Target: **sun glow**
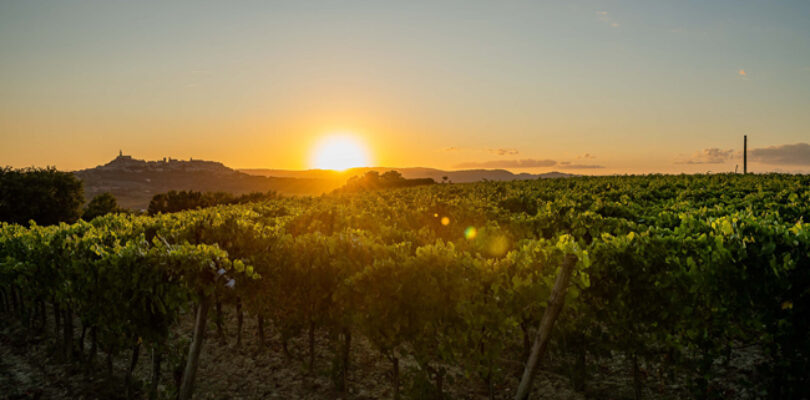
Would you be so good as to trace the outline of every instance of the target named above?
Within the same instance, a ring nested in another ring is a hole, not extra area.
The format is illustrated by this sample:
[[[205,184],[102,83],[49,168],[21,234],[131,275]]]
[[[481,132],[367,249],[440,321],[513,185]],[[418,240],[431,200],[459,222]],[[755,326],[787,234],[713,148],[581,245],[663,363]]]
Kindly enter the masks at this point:
[[[313,150],[311,158],[311,167],[317,169],[328,169],[340,171],[356,167],[366,167],[370,164],[368,151],[365,146],[352,135],[344,134],[332,135],[322,138]]]

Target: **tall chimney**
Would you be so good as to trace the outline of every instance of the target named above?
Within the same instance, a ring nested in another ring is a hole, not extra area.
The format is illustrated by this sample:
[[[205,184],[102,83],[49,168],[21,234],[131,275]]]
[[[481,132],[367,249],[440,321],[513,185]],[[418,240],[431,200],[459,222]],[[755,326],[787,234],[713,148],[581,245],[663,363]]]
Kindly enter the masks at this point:
[[[747,135],[744,135],[744,140],[743,159],[743,173],[747,175]]]

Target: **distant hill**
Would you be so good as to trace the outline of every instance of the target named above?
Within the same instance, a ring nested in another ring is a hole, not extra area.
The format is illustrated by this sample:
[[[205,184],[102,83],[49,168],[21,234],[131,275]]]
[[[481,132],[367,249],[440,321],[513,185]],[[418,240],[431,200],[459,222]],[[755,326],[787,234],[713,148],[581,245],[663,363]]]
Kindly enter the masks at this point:
[[[374,170],[381,174],[395,169],[406,179],[419,179],[430,178],[440,183],[446,175],[449,182],[460,183],[486,180],[503,181],[566,177],[573,175],[557,172],[538,174],[515,174],[505,170],[470,170],[450,171],[428,168],[391,168],[385,167],[355,168],[340,172],[329,170],[309,170],[301,171],[266,169],[250,169],[234,170],[218,162],[191,159],[187,161],[168,158],[156,161],[139,160],[121,153],[107,164],[74,172],[84,183],[85,197],[88,201],[98,194],[109,192],[115,196],[120,206],[137,210],[146,209],[153,195],[174,190],[191,190],[203,192],[221,191],[235,194],[274,191],[284,195],[318,195],[342,187],[349,178]]]
[[[489,170],[481,169],[448,171],[430,168],[416,167],[404,168],[382,167],[367,167],[365,168],[353,168],[341,172],[329,170],[302,170],[256,169],[240,169],[239,171],[252,175],[270,177],[279,177],[307,179],[339,180],[343,182],[352,176],[363,175],[369,171],[375,171],[382,174],[388,171],[395,170],[401,173],[402,177],[409,179],[431,178],[438,182],[442,182],[445,176],[452,182],[457,183],[476,182],[484,180],[500,181],[523,180],[546,178],[553,178],[570,177],[575,175],[558,172],[551,172],[539,174],[532,174],[524,173],[516,174],[506,170],[500,169]]]
[[[229,168],[218,162],[198,160],[183,161],[169,158],[157,161],[147,161],[135,159],[127,155],[120,155],[107,164],[74,172],[84,183],[85,198],[88,200],[103,192],[110,192],[115,196],[120,206],[138,210],[147,208],[150,200],[155,194],[164,193],[170,190],[220,191],[238,194],[273,191],[286,195],[317,195],[338,187],[331,180],[315,179],[301,179],[285,177],[268,177],[249,175]]]

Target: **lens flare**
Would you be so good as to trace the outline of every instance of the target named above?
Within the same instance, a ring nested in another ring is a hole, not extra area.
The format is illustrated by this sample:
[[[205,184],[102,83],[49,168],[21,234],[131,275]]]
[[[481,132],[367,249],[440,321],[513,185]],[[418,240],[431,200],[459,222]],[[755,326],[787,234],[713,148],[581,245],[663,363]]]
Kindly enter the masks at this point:
[[[450,220],[447,216],[441,218],[441,224],[445,226],[449,225],[450,221]]]
[[[467,240],[471,240],[475,238],[477,234],[477,231],[475,227],[471,226],[470,226],[465,229],[464,234],[464,235]]]

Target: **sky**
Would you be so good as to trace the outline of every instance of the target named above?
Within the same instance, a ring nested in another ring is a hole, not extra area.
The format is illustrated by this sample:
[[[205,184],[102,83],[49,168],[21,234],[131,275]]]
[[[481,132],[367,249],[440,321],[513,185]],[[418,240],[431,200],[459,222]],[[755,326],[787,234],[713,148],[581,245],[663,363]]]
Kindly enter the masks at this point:
[[[0,164],[17,167],[53,165],[66,171],[108,163],[120,150],[138,159],[190,158],[220,161],[234,168],[307,169],[318,143],[335,132],[347,132],[367,147],[373,165],[394,167],[497,168],[538,173],[553,170],[587,174],[728,172],[741,167],[742,135],[749,135],[749,171],[810,172],[810,3],[806,1],[504,1],[293,1],[0,1]]]

